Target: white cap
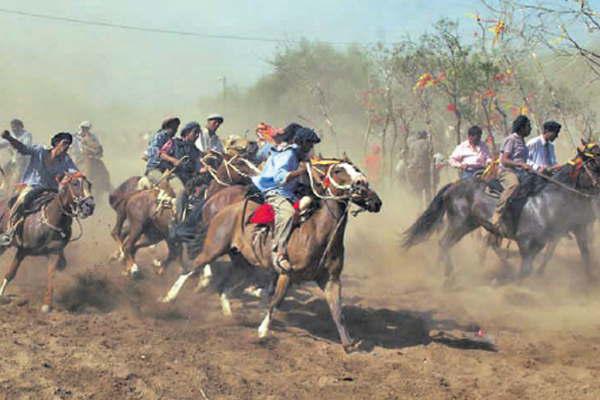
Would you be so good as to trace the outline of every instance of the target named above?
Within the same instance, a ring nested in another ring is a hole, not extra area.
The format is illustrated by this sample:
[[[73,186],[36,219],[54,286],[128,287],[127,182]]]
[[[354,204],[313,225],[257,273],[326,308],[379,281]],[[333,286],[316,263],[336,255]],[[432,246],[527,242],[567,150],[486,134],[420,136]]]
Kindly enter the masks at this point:
[[[221,120],[222,123],[224,120],[223,116],[215,113],[216,114],[211,114],[207,117],[207,121],[212,120]]]
[[[82,129],[89,129],[93,126],[92,125],[90,121],[84,121],[80,123],[79,128]]]

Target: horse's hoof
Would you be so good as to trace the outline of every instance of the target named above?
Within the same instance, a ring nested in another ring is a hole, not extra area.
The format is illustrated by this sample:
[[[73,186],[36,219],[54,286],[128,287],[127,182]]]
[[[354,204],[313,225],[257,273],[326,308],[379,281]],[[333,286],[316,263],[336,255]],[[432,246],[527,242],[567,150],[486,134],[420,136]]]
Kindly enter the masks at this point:
[[[200,278],[196,287],[194,290],[195,294],[196,293],[200,292],[206,288],[210,285],[210,279],[204,276]]]
[[[345,354],[350,354],[359,350],[362,343],[362,342],[363,341],[354,339],[348,344],[343,346],[344,350],[347,353]]]
[[[257,298],[262,298],[263,290],[262,288],[259,288],[253,285],[244,289],[244,293],[250,296]]]
[[[0,296],[0,305],[6,305],[10,303],[11,303],[12,299],[6,296]]]
[[[139,267],[137,264],[133,264],[129,270],[129,274],[132,279],[136,279],[140,278],[141,274],[141,271]]]
[[[41,308],[41,312],[45,314],[46,314],[50,313],[51,309],[51,306],[50,306],[46,304],[44,304]]]

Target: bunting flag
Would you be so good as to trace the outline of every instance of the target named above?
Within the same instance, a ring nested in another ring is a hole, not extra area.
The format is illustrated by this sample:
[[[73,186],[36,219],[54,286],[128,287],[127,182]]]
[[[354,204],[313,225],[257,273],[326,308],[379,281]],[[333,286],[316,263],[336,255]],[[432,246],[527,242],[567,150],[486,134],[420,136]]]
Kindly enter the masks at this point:
[[[435,84],[435,80],[432,74],[427,72],[428,73],[423,73],[418,79],[413,89],[415,91],[419,89],[422,90]]]
[[[414,87],[413,86],[413,91],[424,90],[425,88],[433,86],[445,80],[446,76],[445,72],[440,72],[436,78],[431,73],[427,72],[421,75],[418,79]]]
[[[496,23],[491,29],[490,27],[490,31],[494,33],[494,37],[493,44],[495,45],[501,38],[506,30],[506,25],[504,21],[500,20],[496,22]]]

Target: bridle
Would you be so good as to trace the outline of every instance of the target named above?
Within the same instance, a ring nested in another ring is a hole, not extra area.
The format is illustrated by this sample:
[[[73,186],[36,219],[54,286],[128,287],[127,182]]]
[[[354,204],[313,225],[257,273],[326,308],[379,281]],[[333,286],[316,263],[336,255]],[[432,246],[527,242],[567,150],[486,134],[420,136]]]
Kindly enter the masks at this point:
[[[225,182],[218,176],[218,172],[211,166],[202,159],[200,160],[202,164],[206,169],[213,179],[220,185],[225,187],[232,186],[233,179],[231,171],[235,172],[243,178],[248,179],[252,178],[253,175],[251,175],[242,171],[236,166],[234,165],[234,161],[238,160],[245,164],[248,168],[257,174],[261,172],[257,167],[248,160],[236,154],[235,156],[228,160],[224,158],[222,164],[225,168],[229,182]]]
[[[82,212],[82,205],[84,202],[92,197],[91,192],[91,184],[85,176],[80,172],[76,172],[76,173],[65,176],[62,181],[62,186],[67,188],[69,194],[72,200],[70,204],[66,205],[64,204],[59,191],[58,198],[58,202],[61,213],[66,216],[75,220],[79,228],[79,232],[78,236],[69,240],[70,241],[78,241],[83,235],[83,228],[80,220],[80,216]],[[58,233],[63,239],[67,237],[67,235],[63,229],[52,224],[49,221],[46,213],[47,205],[42,206],[40,222],[52,230]],[[82,195],[75,195],[71,182],[76,179],[82,179],[82,185],[88,185],[90,192],[84,189]]]
[[[362,181],[366,182],[366,177],[362,174],[356,171],[353,166],[349,162],[341,160],[317,160],[309,162],[309,167],[308,174],[311,190],[316,197],[325,200],[332,200],[346,203],[354,197],[356,193],[356,184]],[[333,175],[334,167],[342,166],[350,176],[352,180],[350,183],[340,183],[336,181]],[[321,194],[316,188],[316,181],[313,175],[313,170],[320,175],[322,183],[321,185],[326,194]],[[318,165],[328,165],[327,170],[324,172],[317,168]],[[339,195],[334,194],[332,188],[346,193]]]

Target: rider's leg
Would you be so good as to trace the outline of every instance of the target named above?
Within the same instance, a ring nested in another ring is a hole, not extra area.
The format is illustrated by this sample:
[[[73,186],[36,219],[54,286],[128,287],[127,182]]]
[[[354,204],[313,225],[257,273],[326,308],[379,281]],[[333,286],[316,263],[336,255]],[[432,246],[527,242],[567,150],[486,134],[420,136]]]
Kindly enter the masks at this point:
[[[290,271],[291,269],[287,254],[287,243],[291,233],[293,225],[293,219],[295,211],[289,200],[282,196],[275,194],[271,194],[266,197],[266,201],[272,206],[275,213],[274,229],[273,236],[273,249],[275,265],[280,267],[285,271]]]
[[[141,179],[138,183],[137,189],[140,190],[149,189],[155,186],[159,183],[163,173],[158,169],[149,169]]]
[[[499,179],[504,189],[500,196],[496,207],[495,212],[492,218],[492,223],[497,229],[500,225],[502,216],[510,198],[517,189],[519,185],[519,179],[517,175],[512,171],[507,169],[503,169],[499,175]]]
[[[24,186],[19,192],[14,202],[9,211],[7,224],[3,234],[0,235],[0,245],[4,246],[8,246],[12,241],[13,235],[19,223],[22,219],[22,212],[25,205],[28,201],[29,194],[33,191],[33,187],[29,186]]]

